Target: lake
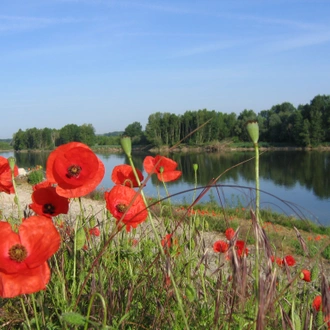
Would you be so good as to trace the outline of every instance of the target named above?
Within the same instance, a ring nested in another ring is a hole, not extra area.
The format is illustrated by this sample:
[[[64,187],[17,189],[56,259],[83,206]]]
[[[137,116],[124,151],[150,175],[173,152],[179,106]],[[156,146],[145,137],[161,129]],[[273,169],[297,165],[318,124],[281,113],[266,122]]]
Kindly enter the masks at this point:
[[[260,154],[260,188],[261,208],[269,208],[277,212],[308,219],[324,225],[330,225],[329,207],[330,203],[330,151],[268,151]],[[178,162],[178,167],[183,173],[181,179],[166,184],[168,191],[171,195],[178,194],[170,199],[174,202],[191,202],[212,179],[224,173],[217,182],[217,187],[213,188],[202,198],[200,202],[207,202],[211,200],[217,201],[220,205],[224,204],[234,206],[241,205],[245,207],[253,206],[255,202],[254,160],[246,161],[254,156],[254,152],[243,152],[229,151],[217,153],[174,153],[167,156]],[[29,168],[38,165],[45,167],[48,156],[48,152],[28,153],[0,152],[2,156],[7,157],[14,156],[19,167]],[[124,154],[103,154],[97,153],[98,157],[103,161],[106,169],[106,174],[99,187],[107,189],[112,187],[111,173],[114,166],[124,163],[128,164],[128,160]],[[163,185],[159,183],[156,176],[152,176],[144,189],[146,196],[166,197],[166,192]],[[147,153],[133,154],[134,165],[141,170],[146,178],[142,163]],[[197,181],[196,185],[193,164],[198,164]],[[199,188],[195,191],[186,191],[193,189],[195,185]]]

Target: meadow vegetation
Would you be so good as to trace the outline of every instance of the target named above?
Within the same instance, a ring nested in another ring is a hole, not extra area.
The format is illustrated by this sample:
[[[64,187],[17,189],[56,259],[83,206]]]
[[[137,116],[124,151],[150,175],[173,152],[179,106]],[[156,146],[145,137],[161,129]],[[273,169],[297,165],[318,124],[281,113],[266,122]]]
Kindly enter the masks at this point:
[[[182,205],[171,203],[171,192],[167,190],[166,182],[176,180],[181,174],[173,160],[163,156],[147,156],[142,165],[149,176],[144,178],[132,161],[130,139],[122,139],[122,146],[131,164],[114,167],[112,176],[115,187],[108,191],[95,190],[104,173],[104,167],[90,148],[83,144],[74,142],[62,145],[50,154],[45,171],[46,180],[34,183],[30,212],[21,212],[16,186],[17,167],[12,159],[0,158],[0,187],[3,194],[16,194],[17,212],[0,222],[0,329],[229,329],[326,329],[330,327],[330,291],[328,282],[330,253],[329,229],[304,221],[259,209],[257,201],[255,208],[247,209],[238,204],[230,208],[223,208],[213,201],[199,203],[206,191],[197,192],[192,201]],[[143,189],[152,175],[156,174],[168,196],[165,200],[150,199],[144,196]],[[87,197],[104,201],[104,211],[94,211]],[[70,218],[64,217],[75,202],[80,205],[80,212]],[[198,172],[198,165],[194,163],[194,170]]]

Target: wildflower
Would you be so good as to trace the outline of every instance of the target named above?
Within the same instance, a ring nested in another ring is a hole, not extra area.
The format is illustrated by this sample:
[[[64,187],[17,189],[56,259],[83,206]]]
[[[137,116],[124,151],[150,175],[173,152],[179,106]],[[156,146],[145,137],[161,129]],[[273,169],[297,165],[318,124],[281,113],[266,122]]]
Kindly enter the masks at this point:
[[[309,270],[303,269],[300,274],[300,278],[305,281],[308,282],[312,281],[311,280],[311,274]]]
[[[110,212],[118,221],[120,220],[126,225],[126,229],[129,233],[131,227],[136,228],[138,224],[139,224],[146,220],[148,213],[144,202],[140,194],[133,189],[125,186],[119,185],[115,185],[109,192],[105,192],[106,207]]]
[[[113,168],[111,179],[116,184],[120,184],[125,185],[132,188],[135,187],[139,187],[139,183],[138,183],[133,171],[133,169],[130,165],[124,164],[120,165],[118,165]],[[138,176],[140,183],[143,179],[143,175],[141,171],[137,169],[136,168],[136,172]]]
[[[214,252],[224,253],[228,251],[229,246],[228,243],[222,240],[220,240],[216,241],[213,245],[213,248]]]
[[[91,192],[96,188],[103,178],[105,171],[104,165],[90,148],[86,144],[75,142],[71,142],[60,146],[51,153],[47,161],[46,174],[48,180],[52,183],[57,183],[56,190],[59,195],[69,198],[81,197]]]
[[[154,157],[150,156],[145,157],[143,164],[145,171],[149,174],[156,173],[159,180],[165,182],[174,181],[178,179],[182,174],[182,172],[177,170],[176,169],[178,165],[177,162],[174,161],[168,158],[163,156],[158,155]]]
[[[280,257],[276,257],[273,255],[270,257],[272,262],[274,263],[275,261],[281,268],[283,265],[283,259],[279,258]]]
[[[95,227],[89,229],[89,234],[92,236],[96,236],[96,237],[100,236],[100,232],[99,228]]]
[[[171,246],[171,244],[172,234],[168,234],[161,240],[161,244],[166,250],[166,248],[170,248]]]
[[[227,239],[228,240],[230,241],[234,236],[235,233],[234,229],[230,227],[231,228],[227,228],[225,232],[225,235]]]
[[[130,241],[133,247],[136,247],[138,244],[139,243],[138,239],[131,239]]]
[[[294,266],[296,263],[295,258],[290,255],[289,255],[285,257],[284,256],[283,263],[285,263],[289,266]]]
[[[69,209],[69,202],[68,198],[57,195],[56,188],[51,186],[45,187],[45,182],[41,185],[34,186],[34,190],[31,196],[33,203],[28,206],[37,214],[42,215],[48,217],[54,217],[60,214],[67,214]]]
[[[41,216],[33,216],[24,220],[18,228],[18,233],[14,232],[8,222],[0,221],[0,297],[9,298],[24,294],[30,294],[41,290],[45,288],[50,279],[50,270],[47,261],[58,249],[60,245],[60,236],[53,223],[49,218]]]
[[[246,244],[245,242],[241,240],[237,240],[235,246],[237,251],[237,255],[240,257],[244,255],[244,253],[247,257],[249,251],[247,247],[246,249]]]
[[[12,181],[12,174],[10,166],[7,158],[0,156],[0,192],[4,192],[8,194],[12,194],[15,193]],[[15,178],[18,174],[18,168],[15,164],[14,167],[14,176]]]
[[[320,308],[322,303],[322,299],[321,295],[317,295],[314,299],[312,303],[312,308],[318,312],[319,310],[320,312]]]

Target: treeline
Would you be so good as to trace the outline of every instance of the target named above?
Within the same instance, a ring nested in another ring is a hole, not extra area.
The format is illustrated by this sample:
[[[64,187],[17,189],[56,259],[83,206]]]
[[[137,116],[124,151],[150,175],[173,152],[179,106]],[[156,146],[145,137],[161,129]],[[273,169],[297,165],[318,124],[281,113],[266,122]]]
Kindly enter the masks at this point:
[[[200,128],[193,134],[184,140],[190,144],[203,144],[215,141],[220,141],[227,138],[231,138],[234,142],[245,141],[249,141],[245,126],[248,120],[257,120],[259,124],[261,142],[292,144],[300,146],[316,146],[326,141],[330,141],[330,95],[317,95],[309,104],[299,105],[297,109],[290,102],[285,102],[281,104],[275,105],[268,110],[264,110],[257,114],[252,110],[245,109],[238,116],[234,113],[228,114],[205,109],[196,111],[187,111],[182,115],[177,115],[169,113],[162,113],[158,112],[149,116],[148,122],[146,126],[145,134],[149,143],[159,146],[164,145],[172,145],[184,138],[190,133],[209,120],[208,124]]]
[[[49,150],[54,149],[55,147],[65,143],[73,141],[80,142],[84,143],[90,146],[94,145],[96,140],[95,129],[91,124],[84,124],[80,126],[73,124],[69,124],[58,130],[49,128],[38,129],[34,127],[23,131],[20,128],[19,131],[14,134],[12,143],[14,150],[38,149]]]
[[[114,132],[96,136],[93,124],[84,124],[80,126],[73,124],[69,124],[58,130],[47,128],[42,129],[32,128],[25,131],[20,130],[14,134],[12,143],[14,150],[35,149],[50,150],[62,144],[73,141],[85,143],[90,146],[101,145],[120,145],[120,135],[130,136],[134,144],[160,146],[167,145],[171,146],[181,140],[190,145],[201,145],[226,139],[230,139],[234,142],[250,141],[245,126],[248,120],[258,120],[260,132],[260,142],[278,143],[301,146],[316,146],[325,142],[330,142],[330,95],[317,95],[308,104],[300,105],[296,108],[288,102],[272,106],[270,110],[263,110],[258,114],[251,110],[244,109],[239,115],[232,113],[224,113],[205,109],[194,111],[186,111],[182,116],[171,113],[163,113],[157,112],[149,116],[148,121],[144,131],[140,122],[135,122],[127,126],[123,132]]]

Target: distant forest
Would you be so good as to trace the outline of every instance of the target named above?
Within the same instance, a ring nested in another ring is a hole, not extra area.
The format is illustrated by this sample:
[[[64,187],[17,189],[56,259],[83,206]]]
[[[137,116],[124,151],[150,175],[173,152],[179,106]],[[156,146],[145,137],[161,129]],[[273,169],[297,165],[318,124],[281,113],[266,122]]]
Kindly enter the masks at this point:
[[[259,124],[260,136],[260,142],[277,143],[300,146],[316,146],[330,141],[330,95],[317,95],[308,104],[300,105],[296,108],[288,102],[272,106],[270,110],[263,110],[257,114],[252,110],[245,109],[238,115],[234,113],[224,113],[206,109],[191,111],[186,111],[182,116],[167,112],[163,113],[159,112],[150,115],[144,131],[140,122],[134,122],[128,125],[123,132],[114,132],[96,136],[93,124],[86,124],[79,126],[75,124],[69,124],[60,129],[42,128],[44,129],[31,128],[24,131],[20,130],[13,135],[12,145],[14,150],[39,149],[48,150],[65,143],[73,141],[81,142],[91,146],[119,145],[121,135],[130,136],[134,144],[160,146],[170,146],[185,138],[185,143],[192,146],[197,145],[210,144],[227,139],[236,142],[250,141],[245,126],[248,120],[257,120]],[[188,135],[199,127],[195,134]],[[200,126],[207,122],[204,126]]]

